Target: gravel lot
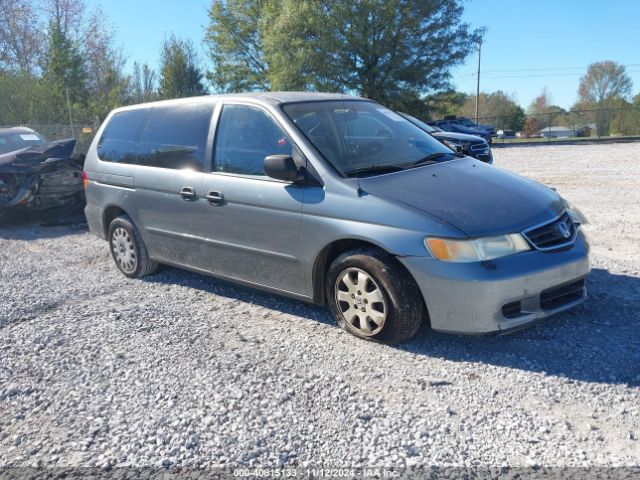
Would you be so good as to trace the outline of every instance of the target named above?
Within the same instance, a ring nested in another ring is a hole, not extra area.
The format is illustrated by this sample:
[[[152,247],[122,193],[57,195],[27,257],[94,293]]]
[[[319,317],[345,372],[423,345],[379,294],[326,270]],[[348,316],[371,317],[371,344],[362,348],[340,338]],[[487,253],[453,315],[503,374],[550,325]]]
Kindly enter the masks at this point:
[[[518,172],[557,188],[564,196],[580,206],[592,223],[586,230],[593,244],[593,273],[588,283],[591,299],[578,308],[531,329],[507,336],[469,337],[439,334],[423,329],[415,340],[395,348],[367,343],[338,330],[325,310],[168,267],[145,280],[126,280],[112,264],[106,244],[87,233],[82,225],[46,228],[21,224],[0,228],[0,466],[285,466],[402,466],[406,465],[505,466],[640,465],[640,144],[518,147],[495,149],[496,166]]]

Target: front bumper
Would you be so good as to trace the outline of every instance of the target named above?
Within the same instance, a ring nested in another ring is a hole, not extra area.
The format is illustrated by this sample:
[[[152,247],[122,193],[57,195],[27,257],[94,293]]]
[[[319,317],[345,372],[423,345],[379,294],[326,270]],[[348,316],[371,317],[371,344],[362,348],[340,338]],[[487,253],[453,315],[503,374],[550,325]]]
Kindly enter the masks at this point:
[[[555,313],[577,305],[586,299],[586,290],[582,287],[576,292],[574,287],[590,273],[589,246],[583,232],[579,231],[575,244],[571,248],[553,252],[532,251],[481,263],[456,263],[444,262],[428,257],[403,257],[399,259],[414,277],[423,295],[429,314],[431,326],[434,330],[446,332],[472,334],[500,333],[525,327]],[[560,296],[553,301],[548,300],[550,294],[566,291],[565,286],[573,287],[572,294],[565,297]],[[513,307],[519,305],[520,310]]]

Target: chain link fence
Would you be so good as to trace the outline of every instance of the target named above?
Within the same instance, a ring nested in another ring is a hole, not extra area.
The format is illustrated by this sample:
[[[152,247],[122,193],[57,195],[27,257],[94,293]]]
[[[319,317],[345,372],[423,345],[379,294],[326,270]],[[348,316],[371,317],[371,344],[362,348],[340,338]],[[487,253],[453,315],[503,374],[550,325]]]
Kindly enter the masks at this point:
[[[620,108],[592,109],[566,111],[562,110],[551,110],[546,112],[534,114],[526,114],[524,120],[510,115],[485,115],[478,118],[478,124],[487,124],[495,126],[497,133],[495,141],[504,143],[524,141],[546,141],[550,142],[565,139],[587,139],[633,137],[640,136],[640,107],[624,107]]]

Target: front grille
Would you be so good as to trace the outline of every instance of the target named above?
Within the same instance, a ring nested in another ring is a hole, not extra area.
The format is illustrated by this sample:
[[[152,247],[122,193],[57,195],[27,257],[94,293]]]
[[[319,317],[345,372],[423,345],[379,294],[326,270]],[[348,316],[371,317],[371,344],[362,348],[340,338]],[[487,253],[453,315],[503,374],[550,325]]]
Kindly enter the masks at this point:
[[[540,250],[550,250],[563,247],[574,243],[577,235],[577,226],[571,219],[569,215],[565,212],[562,216],[551,222],[542,226],[532,228],[524,231],[523,234],[533,246]]]
[[[543,310],[552,310],[561,306],[582,298],[584,296],[585,280],[582,279],[569,284],[544,290],[540,296],[540,305]]]

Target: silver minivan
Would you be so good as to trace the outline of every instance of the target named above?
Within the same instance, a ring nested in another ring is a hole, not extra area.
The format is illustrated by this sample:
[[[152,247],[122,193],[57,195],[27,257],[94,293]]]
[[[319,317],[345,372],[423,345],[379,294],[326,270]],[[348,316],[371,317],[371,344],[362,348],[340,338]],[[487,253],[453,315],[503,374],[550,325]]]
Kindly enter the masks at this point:
[[[584,217],[552,189],[455,152],[396,113],[372,101],[343,95],[311,93],[255,93],[208,96],[143,104],[113,110],[97,133],[87,155],[84,174],[87,202],[86,215],[91,231],[108,242],[116,266],[129,278],[152,274],[160,263],[177,266],[314,303],[328,305],[339,326],[359,337],[390,344],[411,338],[424,322],[437,331],[464,333],[504,332],[517,329],[582,302],[586,298],[585,279],[589,272],[589,246],[581,227]]]

